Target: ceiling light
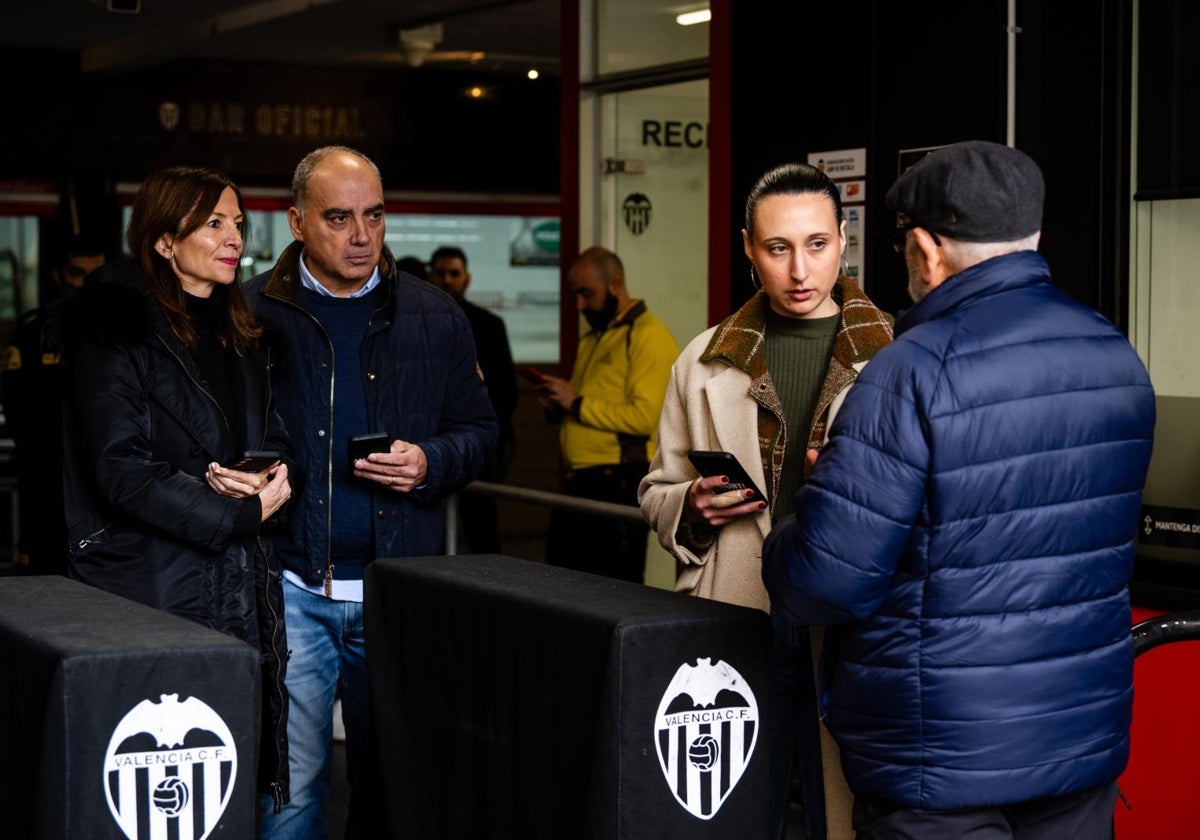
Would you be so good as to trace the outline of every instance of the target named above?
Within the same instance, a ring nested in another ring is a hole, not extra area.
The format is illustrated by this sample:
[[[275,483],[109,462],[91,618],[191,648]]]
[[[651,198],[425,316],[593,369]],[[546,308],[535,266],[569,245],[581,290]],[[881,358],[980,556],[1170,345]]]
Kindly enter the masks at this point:
[[[531,80],[536,80],[540,76],[539,72],[536,68],[532,68],[527,71],[527,78]]]
[[[702,23],[708,23],[711,19],[711,10],[706,8],[704,9],[683,13],[676,15],[676,22],[680,25],[687,26]]]
[[[443,40],[444,34],[442,24],[438,23],[412,29],[399,29],[399,39],[405,62],[412,67],[419,67]]]

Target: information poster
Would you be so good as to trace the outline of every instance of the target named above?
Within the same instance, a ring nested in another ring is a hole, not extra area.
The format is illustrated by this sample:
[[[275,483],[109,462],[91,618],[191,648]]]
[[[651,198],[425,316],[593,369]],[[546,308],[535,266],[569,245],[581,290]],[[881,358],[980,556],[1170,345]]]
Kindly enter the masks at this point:
[[[865,274],[865,249],[863,245],[865,233],[866,169],[866,148],[850,149],[810,153],[806,162],[826,173],[837,186],[839,191],[846,223],[845,232],[847,244],[844,254],[843,273],[862,287]]]

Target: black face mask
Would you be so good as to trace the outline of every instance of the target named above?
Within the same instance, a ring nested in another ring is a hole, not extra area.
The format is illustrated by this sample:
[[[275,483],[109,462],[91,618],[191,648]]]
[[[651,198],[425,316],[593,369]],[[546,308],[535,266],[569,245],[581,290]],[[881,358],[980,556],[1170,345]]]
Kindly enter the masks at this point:
[[[600,332],[604,331],[616,316],[618,307],[618,299],[610,292],[606,292],[604,304],[599,311],[584,309],[582,313],[586,321],[593,330]]]

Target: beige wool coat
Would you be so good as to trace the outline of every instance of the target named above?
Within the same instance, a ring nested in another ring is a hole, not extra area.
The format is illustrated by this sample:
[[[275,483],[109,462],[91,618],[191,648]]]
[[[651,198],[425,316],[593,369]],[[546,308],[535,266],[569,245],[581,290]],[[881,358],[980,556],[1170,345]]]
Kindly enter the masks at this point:
[[[689,342],[673,365],[659,424],[659,448],[638,491],[641,510],[663,547],[677,559],[677,591],[769,611],[769,600],[761,579],[761,547],[771,527],[771,515],[789,441],[782,407],[767,368],[763,346],[769,298],[761,291],[735,313]],[[792,443],[793,457],[803,458],[805,449],[820,449],[827,439],[827,428],[861,369],[878,350],[892,341],[892,319],[873,305],[854,283],[840,278],[833,294],[841,308],[842,319],[806,442]],[[728,451],[733,454],[767,495],[771,506],[758,514],[726,525],[717,531],[688,526],[684,519],[688,488],[698,475],[686,456],[691,449]]]
[[[782,407],[767,369],[763,346],[769,298],[761,291],[735,313],[689,342],[674,364],[659,424],[659,448],[637,494],[643,515],[677,565],[676,591],[769,611],[769,599],[761,578],[762,544],[771,527],[774,502],[789,441]],[[820,449],[828,438],[828,427],[858,374],[873,355],[892,340],[892,318],[875,307],[853,282],[840,277],[833,293],[841,308],[842,320],[807,440],[792,456],[802,458],[806,448]],[[689,525],[684,518],[688,489],[698,475],[686,456],[692,449],[729,451],[768,496],[769,508],[716,529]],[[828,839],[854,838],[851,822],[852,796],[842,774],[837,746],[824,726],[820,726]],[[814,664],[819,660],[823,639],[823,627],[811,628]]]

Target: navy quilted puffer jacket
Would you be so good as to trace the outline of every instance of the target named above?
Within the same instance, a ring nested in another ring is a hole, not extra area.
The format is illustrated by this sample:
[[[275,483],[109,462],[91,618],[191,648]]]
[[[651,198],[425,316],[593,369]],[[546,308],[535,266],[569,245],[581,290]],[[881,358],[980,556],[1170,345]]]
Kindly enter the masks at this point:
[[[896,342],[878,354],[851,390],[807,485],[796,494],[796,519],[777,526],[764,548],[764,577],[775,608],[801,623],[839,624],[826,649],[822,695],[849,782],[856,795],[911,809],[942,810],[1012,803],[1083,790],[1116,779],[1128,760],[1133,658],[1128,590],[1142,490],[1151,451],[1156,404],[1147,372],[1126,339],[1110,322],[1051,286],[1047,264],[1036,252],[1024,251],[987,260],[945,281],[896,322]]]

